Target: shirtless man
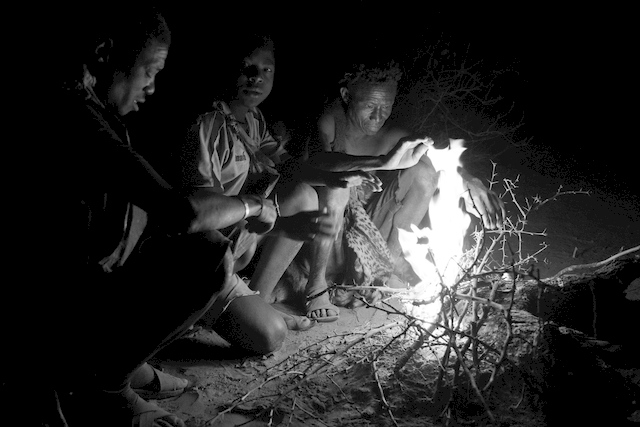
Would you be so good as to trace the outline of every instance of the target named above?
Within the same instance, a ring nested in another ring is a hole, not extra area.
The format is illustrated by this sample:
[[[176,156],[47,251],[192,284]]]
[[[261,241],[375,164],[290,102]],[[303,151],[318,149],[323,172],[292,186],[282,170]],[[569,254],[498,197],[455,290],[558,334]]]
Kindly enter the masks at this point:
[[[400,141],[406,140],[409,134],[405,130],[383,125],[391,114],[395,100],[400,72],[396,67],[365,69],[361,67],[356,72],[346,74],[341,84],[339,99],[328,107],[319,119],[317,137],[309,144],[309,162],[316,167],[331,171],[355,170],[376,171],[383,184],[383,191],[372,195],[365,203],[367,213],[380,232],[389,249],[396,276],[405,281],[409,280],[411,273],[410,267],[401,255],[402,251],[397,237],[399,228],[410,231],[410,224],[420,224],[427,212],[430,200],[436,190],[437,174],[428,157],[423,155],[418,163],[403,170],[399,167],[389,169],[382,161]],[[333,243],[326,239],[317,239],[312,242],[309,277],[306,292],[308,300],[307,316],[318,321],[332,321],[337,319],[340,310],[330,302],[327,292],[322,293],[327,287],[326,278],[327,264]],[[475,206],[487,229],[495,229],[501,225],[506,215],[503,203],[495,193],[487,189],[480,180],[461,168],[461,174]],[[318,188],[320,209],[326,206],[336,228],[342,226],[345,209],[349,200],[349,190],[337,188]]]

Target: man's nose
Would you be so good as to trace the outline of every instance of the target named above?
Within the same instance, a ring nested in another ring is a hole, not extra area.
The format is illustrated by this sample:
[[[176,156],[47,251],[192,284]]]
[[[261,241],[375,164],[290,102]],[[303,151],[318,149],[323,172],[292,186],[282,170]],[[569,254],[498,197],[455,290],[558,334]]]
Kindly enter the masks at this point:
[[[254,83],[259,83],[263,81],[263,77],[262,74],[258,68],[259,67],[251,67],[250,71],[248,73],[248,78],[251,83],[256,84]]]
[[[382,110],[379,108],[374,108],[373,112],[372,110],[371,119],[373,121],[379,121],[383,119]]]
[[[155,79],[152,79],[147,86],[145,86],[144,90],[147,96],[148,95],[152,95],[155,91]]]

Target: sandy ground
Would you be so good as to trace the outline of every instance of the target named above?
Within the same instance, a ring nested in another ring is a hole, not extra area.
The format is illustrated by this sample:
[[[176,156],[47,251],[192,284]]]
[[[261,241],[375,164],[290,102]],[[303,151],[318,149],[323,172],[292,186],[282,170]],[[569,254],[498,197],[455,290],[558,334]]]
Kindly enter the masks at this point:
[[[395,321],[393,317],[375,309],[360,308],[355,310],[342,309],[340,319],[334,323],[320,324],[305,332],[290,332],[281,350],[269,356],[239,358],[212,332],[200,331],[190,338],[181,340],[158,355],[155,363],[170,373],[192,380],[194,387],[177,399],[161,402],[162,406],[176,413],[186,421],[188,426],[230,426],[237,425],[252,426],[285,425],[292,426],[393,425],[389,415],[381,408],[379,395],[368,373],[359,375],[357,367],[332,376],[320,375],[294,391],[288,390],[296,376],[278,374],[278,368],[292,356],[327,338],[352,334],[360,328],[374,328]],[[529,215],[528,229],[537,232],[546,230],[547,236],[532,236],[524,240],[523,253],[533,253],[545,242],[549,247],[538,256],[537,268],[541,277],[546,278],[569,266],[601,261],[621,251],[640,244],[640,222],[635,202],[614,199],[596,191],[590,195],[567,195],[550,202]],[[518,193],[522,197],[539,195],[544,199],[554,195],[560,183],[531,171],[521,170]],[[397,417],[398,426],[431,426],[431,419],[412,411],[410,407],[420,405],[421,397],[417,394],[414,401],[394,400],[393,393],[402,394],[402,390],[387,390],[391,397],[387,396]],[[541,426],[540,414],[534,410],[513,409],[501,419],[508,425]],[[260,420],[250,421],[268,404],[284,394],[280,405],[293,410],[286,413],[266,412]],[[221,412],[239,399],[243,400],[234,410],[222,416]],[[516,207],[508,202],[507,207],[511,215]],[[640,369],[629,374],[640,377]],[[508,176],[512,171],[506,170],[503,175]],[[262,384],[272,374],[272,380]]]

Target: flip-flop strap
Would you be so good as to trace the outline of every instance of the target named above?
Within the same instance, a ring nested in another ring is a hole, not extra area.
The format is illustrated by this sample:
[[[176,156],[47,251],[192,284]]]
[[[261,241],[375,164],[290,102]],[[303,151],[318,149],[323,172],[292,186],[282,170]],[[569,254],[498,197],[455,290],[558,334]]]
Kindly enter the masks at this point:
[[[323,290],[311,295],[306,296],[306,300],[307,302],[312,300],[324,294],[330,290],[331,289],[337,287],[337,284],[333,284],[329,286],[328,286],[324,289]]]
[[[176,391],[182,389],[186,387],[181,387],[177,385],[176,379],[180,379],[179,378],[165,373],[153,367],[152,368],[158,379],[160,386],[160,391]]]

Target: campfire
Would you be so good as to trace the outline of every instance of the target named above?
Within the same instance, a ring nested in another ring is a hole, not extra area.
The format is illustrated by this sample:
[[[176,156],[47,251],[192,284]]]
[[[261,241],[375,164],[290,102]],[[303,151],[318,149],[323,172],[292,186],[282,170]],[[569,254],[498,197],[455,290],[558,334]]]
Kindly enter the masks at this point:
[[[430,149],[427,154],[438,173],[438,190],[430,202],[428,214],[430,226],[420,229],[412,224],[412,232],[399,229],[399,240],[405,257],[421,280],[413,289],[409,298],[412,302],[406,302],[406,308],[411,315],[427,323],[434,324],[442,308],[439,296],[443,287],[451,288],[460,277],[462,271],[463,247],[465,236],[470,223],[470,216],[461,208],[461,202],[465,195],[463,181],[457,169],[461,166],[460,157],[465,150],[464,141],[460,139],[451,139],[448,147],[443,149]]]

